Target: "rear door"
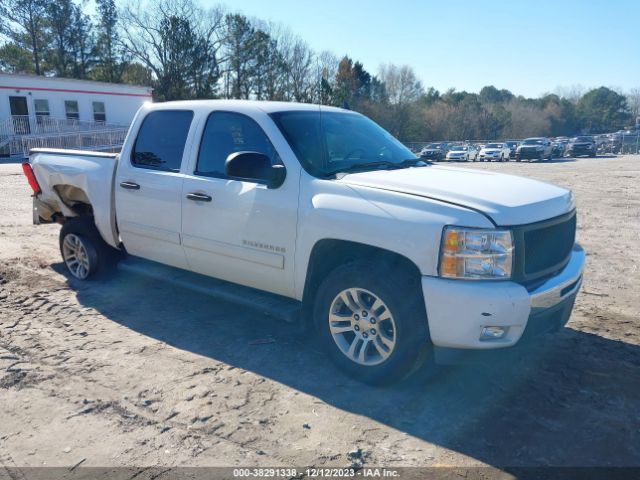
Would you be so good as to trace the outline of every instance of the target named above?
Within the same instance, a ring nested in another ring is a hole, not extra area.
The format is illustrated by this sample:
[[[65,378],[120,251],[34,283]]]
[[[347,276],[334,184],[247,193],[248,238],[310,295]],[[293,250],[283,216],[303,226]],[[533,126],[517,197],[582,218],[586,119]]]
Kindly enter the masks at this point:
[[[136,138],[129,151],[124,151],[116,171],[115,194],[117,222],[121,238],[128,253],[152,260],[182,268],[188,268],[181,242],[181,199],[183,175],[180,171],[183,159],[188,153],[190,129],[194,114],[191,110],[177,110],[152,110],[143,119]]]
[[[280,155],[263,129],[254,118],[239,112],[213,111],[201,128],[203,132],[198,151],[193,153],[191,164],[184,180],[182,192],[182,232],[184,249],[191,269],[196,272],[286,296],[293,296],[293,261],[296,233],[299,179],[290,169],[283,184],[278,188],[270,189],[264,184],[227,178],[224,171],[225,160],[232,152],[253,151],[268,155],[273,164],[282,164]],[[271,128],[275,128],[265,116],[259,118]]]

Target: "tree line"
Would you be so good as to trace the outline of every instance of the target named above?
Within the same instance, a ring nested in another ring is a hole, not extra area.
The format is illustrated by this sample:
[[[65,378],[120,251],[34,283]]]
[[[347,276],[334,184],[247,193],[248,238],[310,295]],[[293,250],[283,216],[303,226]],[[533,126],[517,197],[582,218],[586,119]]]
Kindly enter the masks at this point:
[[[131,1],[119,8],[113,0],[95,0],[95,12],[90,13],[84,0],[0,0],[0,71],[148,85],[154,87],[154,98],[158,101],[211,98],[231,98],[310,102],[349,108],[368,115],[403,141],[520,138],[537,135],[551,136],[607,132],[631,126],[640,112],[640,89],[622,94],[604,86],[587,91],[550,93],[537,98],[526,98],[489,85],[476,94],[452,89],[444,92],[425,87],[409,65],[382,64],[374,74],[360,62],[347,55],[340,57],[329,51],[316,52],[300,37],[280,25],[249,17],[220,7],[204,8],[193,0],[165,0]]]

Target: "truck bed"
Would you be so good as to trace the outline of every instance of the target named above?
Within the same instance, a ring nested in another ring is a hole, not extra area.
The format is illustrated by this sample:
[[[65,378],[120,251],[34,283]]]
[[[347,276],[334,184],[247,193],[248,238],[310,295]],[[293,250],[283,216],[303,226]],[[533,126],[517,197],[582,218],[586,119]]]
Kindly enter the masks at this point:
[[[29,161],[42,191],[33,201],[38,212],[34,219],[51,220],[56,212],[68,217],[77,216],[80,208],[92,210],[96,226],[104,240],[114,247],[118,245],[114,211],[113,184],[118,154],[90,151],[41,148],[30,150]]]

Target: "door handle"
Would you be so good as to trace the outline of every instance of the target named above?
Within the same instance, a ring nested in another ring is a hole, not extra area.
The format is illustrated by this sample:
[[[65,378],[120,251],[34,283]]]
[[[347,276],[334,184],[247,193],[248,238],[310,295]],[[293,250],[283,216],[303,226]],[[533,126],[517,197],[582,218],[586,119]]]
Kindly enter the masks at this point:
[[[188,193],[186,196],[187,199],[195,201],[204,202],[210,202],[212,201],[212,197],[208,195],[200,193]]]
[[[123,181],[123,182],[120,183],[120,187],[131,190],[138,190],[140,189],[140,185],[136,183]]]

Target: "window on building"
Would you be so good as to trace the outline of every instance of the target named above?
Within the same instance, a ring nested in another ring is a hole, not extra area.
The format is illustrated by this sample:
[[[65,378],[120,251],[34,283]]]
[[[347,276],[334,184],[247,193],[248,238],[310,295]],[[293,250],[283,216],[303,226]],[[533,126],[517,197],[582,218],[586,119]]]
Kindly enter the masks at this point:
[[[92,103],[93,107],[93,117],[95,122],[106,122],[106,117],[105,106],[104,102],[94,102]]]
[[[199,175],[221,178],[227,178],[225,171],[225,163],[228,156],[234,152],[245,151],[259,152],[268,156],[274,165],[282,162],[267,136],[259,125],[252,119],[242,114],[227,112],[213,112],[208,119],[203,134],[195,173]]]
[[[143,121],[137,136],[132,152],[131,161],[134,166],[159,170],[174,171],[179,171],[187,137],[193,116],[193,112],[184,110],[164,110],[149,113]]]
[[[34,99],[34,104],[36,119],[38,125],[46,125],[49,119],[48,118],[50,115],[49,105],[49,101],[45,99]]]
[[[34,101],[35,113],[36,116],[49,116],[50,114],[49,105],[49,101],[45,99],[35,99]]]
[[[65,108],[66,118],[69,119],[73,119],[78,120],[79,118],[79,114],[78,101],[68,100],[64,102]]]

